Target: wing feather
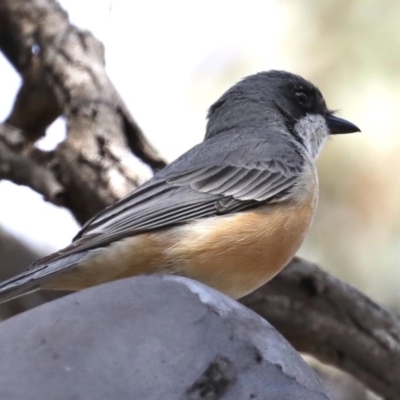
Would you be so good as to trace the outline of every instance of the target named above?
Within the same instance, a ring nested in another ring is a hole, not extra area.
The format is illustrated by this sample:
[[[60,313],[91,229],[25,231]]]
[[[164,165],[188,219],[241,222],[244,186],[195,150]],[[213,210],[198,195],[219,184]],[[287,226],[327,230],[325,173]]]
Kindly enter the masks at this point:
[[[263,202],[275,202],[285,200],[302,169],[304,160],[295,149],[288,147],[284,141],[273,143],[264,135],[245,141],[240,133],[231,145],[228,156],[224,150],[226,138],[211,138],[197,146],[163,170],[150,180],[125,198],[104,210],[86,223],[71,245],[52,257],[55,259],[86,250],[107,245],[122,238],[170,226],[189,222],[195,219],[240,211],[258,205]]]

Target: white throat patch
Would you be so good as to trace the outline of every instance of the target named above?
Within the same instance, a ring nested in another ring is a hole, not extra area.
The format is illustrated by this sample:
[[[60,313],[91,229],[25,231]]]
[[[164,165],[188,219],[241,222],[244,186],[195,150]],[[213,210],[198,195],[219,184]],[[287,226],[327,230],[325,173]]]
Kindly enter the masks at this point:
[[[312,114],[308,114],[302,118],[295,124],[294,129],[299,136],[303,139],[304,146],[312,159],[315,159],[319,154],[326,140],[329,135],[329,129],[326,123],[325,119],[322,115]]]

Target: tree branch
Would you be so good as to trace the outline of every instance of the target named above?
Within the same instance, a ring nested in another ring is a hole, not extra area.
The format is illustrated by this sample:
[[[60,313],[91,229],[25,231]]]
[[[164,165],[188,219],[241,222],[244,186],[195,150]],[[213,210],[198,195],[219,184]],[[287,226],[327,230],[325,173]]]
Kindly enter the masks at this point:
[[[24,149],[32,149],[33,144],[44,134],[47,127],[61,114],[66,118],[67,130],[67,139],[56,148],[49,166],[63,192],[62,204],[71,210],[78,221],[83,223],[94,214],[128,193],[149,177],[141,166],[142,161],[155,170],[164,167],[165,163],[145,138],[105,73],[103,45],[89,32],[81,30],[70,24],[66,12],[53,0],[5,0],[0,3],[0,48],[24,80],[12,110],[5,123],[21,130],[24,141]],[[38,191],[59,205],[60,199],[43,186],[43,181],[37,178],[41,183]],[[21,177],[8,173],[7,177],[17,183],[25,182]],[[31,157],[23,167],[32,167],[39,176],[40,168],[34,168],[32,164],[35,160]],[[21,166],[22,160],[11,160],[9,153],[7,163],[16,162]]]
[[[400,318],[388,312],[351,286],[326,273],[314,264],[296,257],[288,267],[269,283],[255,292],[242,299],[242,303],[252,309],[270,322],[300,351],[308,353],[325,362],[351,373],[368,387],[385,398],[396,400],[400,398]]]
[[[19,139],[16,145],[13,139],[14,147],[11,141],[7,141],[7,137],[14,133],[14,138],[20,136],[20,132],[16,129],[4,124],[0,124],[0,179],[7,179],[19,185],[27,186],[43,196],[45,200],[49,201],[57,205],[63,205],[64,189],[57,180],[52,171],[42,166],[35,162],[28,156],[20,153]]]

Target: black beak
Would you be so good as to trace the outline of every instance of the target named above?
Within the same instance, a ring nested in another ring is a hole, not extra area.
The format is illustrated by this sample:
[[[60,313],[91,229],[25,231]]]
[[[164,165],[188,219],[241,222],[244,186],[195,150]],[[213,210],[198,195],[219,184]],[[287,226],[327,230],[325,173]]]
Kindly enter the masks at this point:
[[[338,117],[334,115],[326,115],[325,118],[328,127],[330,131],[330,134],[343,134],[357,132],[361,132],[359,128],[357,126],[350,122],[344,119]]]

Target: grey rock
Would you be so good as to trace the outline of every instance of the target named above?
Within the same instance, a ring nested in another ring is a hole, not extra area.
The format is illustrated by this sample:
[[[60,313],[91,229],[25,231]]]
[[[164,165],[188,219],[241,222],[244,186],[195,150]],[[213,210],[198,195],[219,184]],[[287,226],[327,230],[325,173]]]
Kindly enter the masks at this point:
[[[12,318],[0,324],[0,399],[15,400],[206,400],[286,399],[307,400],[326,400],[328,397],[319,379],[298,354],[274,328],[259,316],[238,303],[199,283],[178,277],[147,276],[113,282],[73,294],[46,304]]]

